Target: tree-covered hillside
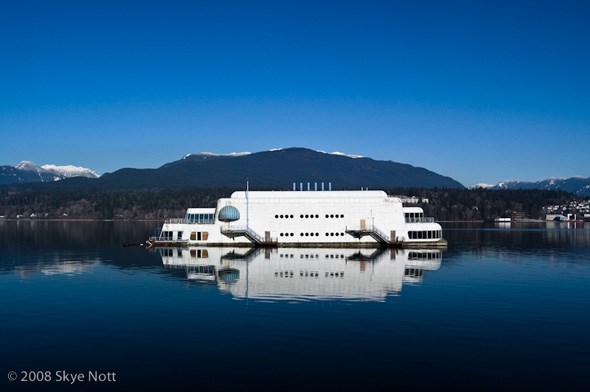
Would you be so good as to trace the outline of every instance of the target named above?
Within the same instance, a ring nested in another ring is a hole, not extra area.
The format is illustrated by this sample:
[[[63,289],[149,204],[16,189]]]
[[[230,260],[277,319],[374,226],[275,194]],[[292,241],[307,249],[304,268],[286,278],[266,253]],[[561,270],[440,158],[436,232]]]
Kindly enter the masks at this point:
[[[187,207],[214,207],[218,198],[229,196],[236,189],[172,189],[113,191],[80,189],[76,190],[49,190],[33,187],[28,188],[15,187],[11,188],[0,188],[0,217],[13,218],[20,214],[24,218],[50,219],[61,218],[112,219],[152,219],[156,220],[183,216]],[[488,220],[504,216],[513,216],[535,219],[543,218],[542,207],[554,204],[564,204],[577,198],[572,194],[560,191],[526,190],[446,189],[399,188],[386,190],[391,195],[405,195],[427,198],[429,202],[422,205],[427,215],[441,221],[467,221]]]

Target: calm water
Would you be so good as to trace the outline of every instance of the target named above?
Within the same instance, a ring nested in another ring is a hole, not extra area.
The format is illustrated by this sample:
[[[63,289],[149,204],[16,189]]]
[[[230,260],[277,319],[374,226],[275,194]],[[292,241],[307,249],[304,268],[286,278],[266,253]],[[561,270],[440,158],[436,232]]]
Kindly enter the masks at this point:
[[[142,241],[153,232],[154,223],[0,221],[0,391],[49,390],[138,390],[157,387],[167,390],[323,390],[431,390],[452,387],[456,390],[516,390],[579,391],[590,389],[590,228],[565,226],[447,227],[445,233],[450,245],[445,252],[323,249],[285,249],[251,252],[245,249],[164,249],[122,248],[123,241]],[[23,371],[46,371],[51,381],[22,382]],[[63,381],[63,372],[83,374],[84,379],[71,385]],[[88,372],[96,372],[117,381],[90,381]],[[17,381],[8,381],[9,371],[16,371]]]

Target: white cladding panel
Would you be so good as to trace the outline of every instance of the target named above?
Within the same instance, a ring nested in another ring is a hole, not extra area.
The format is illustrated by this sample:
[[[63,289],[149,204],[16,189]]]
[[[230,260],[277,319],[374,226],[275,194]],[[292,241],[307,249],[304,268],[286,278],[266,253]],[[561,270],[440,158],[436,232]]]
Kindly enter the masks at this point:
[[[381,191],[334,191],[330,192],[249,192],[246,198],[244,192],[235,192],[230,199],[219,199],[217,210],[227,205],[232,205],[240,211],[240,220],[223,225],[228,228],[240,226],[248,227],[264,238],[266,231],[270,232],[270,237],[275,238],[282,242],[304,243],[343,242],[359,242],[359,240],[346,233],[347,229],[360,229],[362,225],[376,227],[387,234],[396,228],[403,228],[405,221],[402,211],[402,205],[398,198],[388,198],[386,193]],[[375,242],[371,237],[363,237],[360,242]]]

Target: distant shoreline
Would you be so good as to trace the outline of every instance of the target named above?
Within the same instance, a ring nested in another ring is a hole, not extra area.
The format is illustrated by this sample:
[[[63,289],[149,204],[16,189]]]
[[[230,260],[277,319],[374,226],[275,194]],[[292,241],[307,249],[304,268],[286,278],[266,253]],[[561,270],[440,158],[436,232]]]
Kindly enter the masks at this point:
[[[7,221],[45,222],[162,222],[169,218],[159,219],[107,219],[85,218],[12,218],[0,218],[0,222]],[[479,220],[437,220],[438,223],[511,223],[534,223],[553,222],[540,219],[523,219],[521,220],[513,220],[509,222],[498,222]]]

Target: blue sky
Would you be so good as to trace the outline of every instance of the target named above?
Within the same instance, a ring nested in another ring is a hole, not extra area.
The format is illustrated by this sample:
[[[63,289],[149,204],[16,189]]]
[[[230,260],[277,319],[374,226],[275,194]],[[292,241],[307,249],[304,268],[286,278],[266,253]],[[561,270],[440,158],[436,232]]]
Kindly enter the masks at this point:
[[[590,176],[590,3],[585,1],[219,1],[24,1],[0,1],[0,163],[13,165],[24,159],[44,163],[81,165],[102,173],[125,167],[157,167],[191,152],[208,151],[223,153],[298,146],[327,151],[339,151],[424,167],[455,179],[468,186],[479,182],[494,183],[506,179],[537,180],[549,177]]]

